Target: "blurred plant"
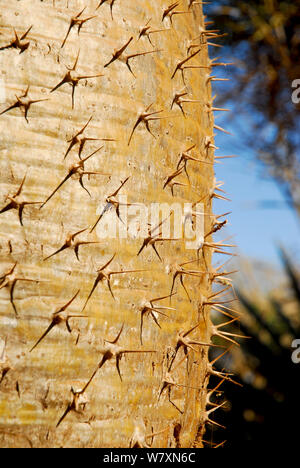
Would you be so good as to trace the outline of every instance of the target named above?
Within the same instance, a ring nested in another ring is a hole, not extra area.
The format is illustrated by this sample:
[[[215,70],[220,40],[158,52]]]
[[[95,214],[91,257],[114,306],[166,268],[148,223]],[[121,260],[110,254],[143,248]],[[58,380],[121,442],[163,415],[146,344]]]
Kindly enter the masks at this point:
[[[214,21],[213,29],[217,29],[226,34],[222,55],[222,59],[229,57],[229,62],[236,60],[236,67],[231,67],[227,77],[231,79],[231,85],[224,87],[220,84],[222,103],[231,104],[233,108],[232,117],[240,139],[248,149],[252,149],[268,170],[269,174],[279,183],[289,204],[300,214],[300,134],[299,117],[300,105],[292,102],[293,85],[294,80],[300,79],[300,0],[281,1],[277,0],[216,0],[209,10],[209,19]],[[215,49],[216,55],[220,55],[220,48]]]
[[[295,351],[291,346],[294,339],[300,339],[300,277],[286,253],[281,249],[280,254],[290,287],[288,293],[281,297],[270,294],[266,307],[262,307],[258,300],[247,298],[240,290],[237,294],[245,312],[239,328],[244,334],[253,337],[248,340],[243,340],[239,349],[232,348],[229,357],[230,362],[220,359],[216,362],[219,371],[231,368],[243,386],[243,388],[225,381],[220,389],[225,391],[221,398],[225,398],[229,402],[225,411],[219,411],[215,420],[226,428],[226,430],[213,427],[207,431],[206,440],[218,444],[225,439],[227,440],[225,447],[233,448],[250,443],[255,447],[261,445],[265,447],[276,444],[282,447],[292,446],[298,441],[299,435],[298,422],[300,418],[299,389],[300,364],[294,363],[291,355]],[[210,382],[211,389],[217,385],[218,379]],[[215,404],[220,404],[219,397],[215,398]],[[287,315],[287,305],[289,310]]]

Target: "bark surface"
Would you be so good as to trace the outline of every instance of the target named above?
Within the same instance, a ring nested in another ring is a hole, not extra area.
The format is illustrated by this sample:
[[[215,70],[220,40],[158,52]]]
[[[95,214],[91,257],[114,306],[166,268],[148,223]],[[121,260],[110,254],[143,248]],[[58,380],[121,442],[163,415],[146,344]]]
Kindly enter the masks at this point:
[[[170,403],[167,388],[159,395],[175,351],[178,333],[200,323],[189,337],[206,343],[210,343],[210,318],[201,301],[212,290],[208,275],[183,277],[190,301],[177,276],[171,304],[168,298],[154,304],[174,309],[157,309],[153,316],[144,313],[142,345],[140,341],[141,307],[150,299],[170,295],[175,265],[197,259],[197,251],[186,249],[185,240],[157,242],[155,246],[162,260],[149,245],[137,256],[144,239],[126,232],[113,207],[111,211],[125,238],[101,238],[105,214],[94,230],[90,232],[103,208],[106,199],[129,177],[115,199],[148,206],[152,203],[193,203],[202,198],[207,215],[211,213],[211,196],[214,180],[213,151],[207,144],[209,137],[213,143],[213,118],[205,106],[211,103],[211,92],[207,68],[184,69],[185,84],[180,70],[171,78],[179,62],[200,49],[185,65],[210,65],[206,44],[187,50],[204,26],[201,4],[189,6],[185,0],[174,10],[188,12],[161,18],[170,3],[164,0],[148,1],[115,0],[110,11],[110,1],[39,0],[0,0],[0,48],[15,40],[13,27],[19,38],[32,26],[22,43],[30,42],[28,48],[19,54],[21,48],[11,47],[0,51],[0,113],[15,104],[29,86],[28,97],[33,100],[48,99],[30,105],[26,121],[22,105],[0,115],[0,211],[10,203],[25,176],[21,194],[16,196],[17,201],[44,202],[66,176],[71,166],[79,162],[77,143],[65,157],[71,138],[92,118],[82,135],[87,138],[110,139],[115,141],[86,140],[81,155],[83,159],[101,146],[101,150],[84,163],[84,171],[103,173],[82,176],[85,189],[79,184],[78,172],[68,179],[46,204],[24,205],[21,225],[16,208],[9,209],[0,213],[0,252],[2,281],[0,288],[0,446],[8,447],[127,447],[131,444],[156,447],[185,447],[200,446],[204,425],[207,378],[207,347],[193,346],[186,357],[181,346],[171,367],[172,386]],[[124,327],[117,344],[125,350],[156,351],[149,353],[125,353],[120,361],[121,382],[114,357],[106,361],[73,408],[74,392],[83,388],[99,364],[108,345],[104,340],[114,341],[124,323]],[[64,323],[57,324],[35,349],[31,349],[52,321],[53,313],[72,299],[79,289],[78,295],[65,311],[71,315],[86,315],[70,319],[71,334]],[[106,271],[146,270],[111,276],[112,296],[105,279],[98,284],[84,310],[84,305],[97,277],[97,271],[116,254]],[[187,164],[188,178],[183,169],[173,181],[183,185],[175,185],[173,197],[169,185],[163,188],[167,178],[176,171],[180,155],[193,145],[190,155],[205,162],[189,160]],[[74,106],[72,110],[72,87],[67,82],[51,93],[79,57],[76,69],[79,76],[104,75],[93,78],[81,79],[75,89]],[[66,236],[85,229],[75,240],[98,243],[79,246],[79,261],[71,247],[45,259],[65,244]],[[122,59],[103,67],[111,60],[113,52],[127,43],[133,37],[120,59],[136,53],[152,52],[129,59],[131,72]],[[143,121],[137,126],[128,145],[131,133],[138,118],[152,103],[149,112],[163,111],[152,115],[163,119],[149,121],[150,134]],[[199,262],[186,266],[204,272],[210,267],[210,250],[200,251]],[[75,24],[61,48],[72,18],[85,8],[79,19],[96,15],[84,23],[78,35]],[[182,99],[198,101],[172,105],[175,93],[186,93]],[[145,31],[163,30],[139,37],[141,28],[146,25],[152,28]],[[205,232],[211,231],[212,218],[204,216]],[[55,427],[67,408],[71,409],[63,421]],[[16,264],[15,269],[8,279],[3,276]],[[13,285],[14,278],[37,280],[36,282],[19,280]]]

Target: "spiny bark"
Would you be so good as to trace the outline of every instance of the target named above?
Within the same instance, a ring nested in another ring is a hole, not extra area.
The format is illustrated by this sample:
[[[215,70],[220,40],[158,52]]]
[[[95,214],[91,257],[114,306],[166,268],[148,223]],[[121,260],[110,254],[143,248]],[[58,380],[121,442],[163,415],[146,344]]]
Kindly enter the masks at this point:
[[[189,7],[186,0],[176,9],[189,12],[161,19],[169,4],[164,0],[136,2],[125,0],[113,2],[112,19],[108,1],[97,9],[98,1],[10,1],[1,0],[1,46],[9,45],[14,39],[13,26],[19,38],[32,26],[23,41],[30,44],[24,51],[15,46],[0,51],[1,112],[9,108],[29,87],[28,96],[33,100],[48,99],[29,105],[26,123],[23,104],[0,115],[1,141],[1,208],[8,203],[6,196],[15,194],[26,174],[20,200],[43,203],[66,176],[71,166],[78,163],[78,143],[66,154],[72,138],[92,118],[82,136],[112,141],[87,140],[81,149],[83,159],[103,145],[101,150],[84,163],[84,171],[104,173],[82,177],[90,196],[78,182],[78,171],[43,205],[25,205],[21,225],[16,208],[0,213],[1,257],[1,273],[5,273],[16,263],[15,276],[37,282],[17,281],[10,301],[10,284],[0,290],[2,350],[2,379],[0,389],[0,441],[4,447],[128,447],[130,443],[158,447],[192,447],[197,436],[197,446],[201,446],[205,420],[207,375],[207,346],[198,346],[199,353],[189,349],[188,355],[171,375],[175,382],[186,386],[172,386],[170,404],[167,390],[158,397],[176,345],[178,332],[201,323],[193,332],[193,340],[210,343],[210,318],[200,299],[210,294],[211,284],[208,275],[184,278],[191,302],[177,279],[171,306],[176,310],[166,310],[167,316],[157,315],[161,329],[150,316],[144,315],[143,346],[140,342],[141,303],[170,294],[174,265],[196,259],[196,252],[185,248],[185,240],[156,243],[161,260],[151,247],[146,248],[138,255],[143,239],[99,239],[96,228],[90,232],[100,213],[99,205],[129,177],[118,194],[128,196],[128,203],[193,202],[203,199],[206,213],[211,214],[211,195],[213,191],[213,150],[207,143],[208,136],[213,144],[213,118],[205,106],[211,103],[211,91],[206,68],[185,69],[183,79],[179,64],[196,50],[187,53],[188,46],[204,24],[201,4]],[[117,344],[127,350],[154,350],[156,353],[124,354],[120,362],[121,382],[113,358],[105,361],[84,393],[80,412],[73,411],[71,387],[77,392],[84,387],[102,359],[101,349],[117,336],[123,324],[124,328]],[[105,282],[100,281],[82,313],[83,307],[97,277],[97,271],[115,255],[110,270],[147,270],[139,272],[110,276],[114,300]],[[79,289],[78,294],[67,310],[69,314],[86,316],[70,319],[71,334],[63,323],[55,325],[46,337],[30,352],[53,318],[52,314],[72,299]],[[179,171],[173,197],[169,185],[163,188],[167,178],[175,172],[181,154],[194,144],[191,155],[206,162],[187,161],[188,180],[184,170]],[[76,70],[80,76],[104,75],[80,80],[75,88],[74,105],[72,109],[72,87],[67,83],[53,91],[76,61]],[[79,246],[79,260],[70,247],[45,260],[65,244],[68,233],[73,234],[88,228],[74,239],[94,243]],[[207,45],[199,45],[199,52],[183,65],[209,65]],[[110,62],[114,50],[128,43],[124,55],[149,52],[129,59],[130,70],[120,59]],[[151,135],[142,120],[129,137],[139,116],[152,104],[149,112],[164,111],[153,116],[163,119],[149,121]],[[206,249],[192,268],[202,271],[210,267],[211,249]],[[85,6],[81,18],[95,17],[85,22],[77,35],[77,26],[72,27],[65,41],[71,18],[77,16]],[[197,101],[176,105],[175,94],[188,92],[185,98]],[[212,218],[205,215],[205,232],[211,232]],[[147,23],[154,32],[150,36],[140,31]],[[173,367],[185,356],[181,346]],[[55,427],[68,407],[69,412],[61,423]],[[170,306],[168,297],[159,305]],[[145,437],[152,433],[159,433],[153,439]]]

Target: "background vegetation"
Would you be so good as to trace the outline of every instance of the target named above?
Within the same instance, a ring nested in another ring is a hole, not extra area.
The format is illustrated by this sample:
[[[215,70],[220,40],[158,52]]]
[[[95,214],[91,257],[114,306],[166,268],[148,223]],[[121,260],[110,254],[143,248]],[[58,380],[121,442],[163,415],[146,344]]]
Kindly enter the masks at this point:
[[[287,206],[292,209],[297,219],[300,213],[300,143],[299,104],[292,102],[293,81],[300,78],[300,2],[268,0],[258,1],[223,0],[214,2],[209,9],[209,16],[214,22],[214,27],[227,34],[222,41],[223,48],[213,48],[215,56],[221,55],[224,62],[235,62],[235,67],[226,68],[223,76],[232,80],[224,86],[218,85],[218,102],[227,107],[231,106],[233,111],[221,120],[227,130],[234,129],[239,139],[241,155],[251,152],[271,178],[277,183],[284,196]],[[237,448],[244,444],[292,447],[297,441],[299,409],[297,383],[300,365],[292,362],[292,341],[300,336],[300,292],[299,267],[284,250],[280,249],[279,253],[284,269],[284,275],[277,271],[277,287],[272,287],[264,277],[265,294],[254,287],[250,277],[240,264],[241,270],[237,284],[237,293],[240,303],[239,309],[242,314],[239,330],[252,338],[240,341],[240,348],[232,350],[217,361],[219,371],[229,367],[238,375],[237,381],[242,383],[242,387],[225,381],[222,388],[229,403],[217,421],[227,429],[213,428],[207,435],[208,446],[213,446],[227,440],[225,447]],[[220,391],[215,401],[223,401],[224,395]],[[268,223],[268,211],[264,220]],[[277,207],[271,202],[269,208]]]

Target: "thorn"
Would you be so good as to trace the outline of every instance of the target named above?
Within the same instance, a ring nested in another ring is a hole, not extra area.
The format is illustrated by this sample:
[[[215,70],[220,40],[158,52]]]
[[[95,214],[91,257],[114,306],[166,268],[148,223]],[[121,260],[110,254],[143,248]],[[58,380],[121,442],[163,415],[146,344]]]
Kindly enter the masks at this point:
[[[111,286],[111,276],[117,274],[124,274],[144,271],[146,270],[128,270],[114,271],[104,272],[104,270],[108,267],[115,257],[116,253],[115,253],[105,265],[104,265],[99,269],[97,269],[97,275],[92,288],[87,298],[83,307],[82,312],[84,311],[98,284],[103,281],[106,280],[109,291],[114,299],[115,299]]]
[[[194,387],[177,383],[175,381],[172,376],[172,374],[176,369],[186,358],[186,356],[184,356],[184,358],[178,363],[176,367],[171,370],[170,367],[163,377],[160,392],[159,390],[158,401],[159,401],[161,396],[164,391],[168,393],[168,401],[183,415],[183,411],[171,400],[171,392],[173,387],[184,387],[194,389],[199,389],[199,387]]]
[[[4,344],[1,351],[0,360],[0,386],[2,382],[7,373],[12,369],[10,362],[6,355],[7,339],[7,335],[4,340]]]
[[[90,233],[94,230],[102,218],[105,213],[111,209],[114,208],[116,212],[116,214],[120,221],[123,222],[120,216],[120,206],[123,205],[130,206],[136,204],[130,203],[126,204],[122,203],[115,199],[118,193],[130,177],[129,175],[121,184],[115,192],[107,196],[106,201],[105,199],[106,204],[103,210],[99,216],[97,220],[93,226],[90,231]]]
[[[209,190],[209,194],[207,195],[211,201],[214,198],[226,201],[231,201],[230,199],[215,192],[216,191],[220,191],[224,193],[225,193],[224,191],[219,188],[222,184],[223,183],[216,183],[216,181],[213,188]],[[198,201],[201,202],[206,196],[203,197],[203,198]]]
[[[164,20],[169,14],[171,12],[179,5],[179,2],[175,2],[175,3],[169,5],[163,12],[162,19],[162,23]]]
[[[117,60],[118,60],[125,64],[130,72],[135,77],[130,65],[129,62],[132,59],[139,56],[143,56],[162,51],[160,50],[155,50],[138,53],[127,55],[123,54],[130,43],[133,39],[133,37],[130,37],[130,39],[121,48],[114,51],[112,59],[107,63],[104,66],[104,68],[109,66],[112,63]]]
[[[215,406],[213,407],[218,406],[215,403],[211,401],[211,398],[215,392],[219,389],[220,386],[224,383],[225,379],[221,379],[219,383],[211,390],[208,390],[206,398],[206,404],[208,405]],[[220,393],[220,392],[221,391],[217,392]]]
[[[215,156],[214,159],[217,160],[224,159],[228,159],[238,157],[238,155],[230,155],[226,156]]]
[[[173,274],[173,278],[172,283],[170,295],[171,293],[171,296],[174,289],[177,276],[178,277],[183,288],[186,294],[189,301],[192,302],[188,292],[183,281],[183,278],[185,275],[188,276],[200,278],[205,272],[197,270],[185,269],[184,266],[191,263],[198,262],[198,259],[190,261],[179,264],[175,264],[171,265],[170,270]],[[171,297],[170,300],[171,302]]]
[[[66,409],[63,414],[58,421],[56,425],[56,428],[60,425],[65,418],[69,412],[73,411],[80,414],[81,413],[80,408],[81,406],[85,407],[87,400],[83,398],[83,395],[86,388],[83,389],[79,391],[74,391],[74,390],[71,386],[72,399],[71,403],[68,404]]]
[[[122,57],[119,58],[120,61],[124,62],[131,73],[135,78],[135,76],[133,72],[129,63],[129,59],[130,60],[133,58],[140,56],[144,56],[146,55],[155,53],[160,52],[163,50],[161,49],[155,49],[155,50],[138,53],[133,54]]]
[[[55,91],[63,85],[67,83],[71,85],[72,87],[72,109],[74,109],[74,101],[75,89],[78,84],[80,80],[84,79],[97,78],[95,77],[105,76],[102,74],[91,75],[85,76],[80,76],[76,71],[80,51],[79,50],[76,59],[72,68],[66,67],[68,70],[64,77],[55,87],[51,89],[50,93],[54,92]]]
[[[24,114],[24,117],[27,123],[29,123],[27,116],[30,106],[33,104],[49,100],[47,99],[43,99],[33,100],[28,98],[28,96],[29,86],[28,85],[24,93],[20,96],[16,96],[16,102],[9,107],[2,111],[0,114],[1,115],[15,108],[19,108],[23,110]]]
[[[181,168],[183,168],[189,182],[190,182],[189,173],[188,175],[187,169],[187,165],[188,161],[192,161],[199,162],[203,164],[206,164],[213,165],[213,163],[205,160],[196,158],[191,156],[189,153],[196,145],[192,145],[192,146],[188,148],[188,149],[181,153],[180,158],[177,164],[177,170]],[[180,164],[183,163],[183,164],[180,168]]]
[[[209,42],[206,42],[206,44],[212,46],[220,48],[224,47],[221,45]]]
[[[7,196],[6,199],[8,198],[10,201],[7,205],[0,210],[0,214],[11,210],[14,209],[18,211],[18,214],[20,225],[23,226],[23,211],[25,207],[25,206],[30,205],[40,204],[43,202],[31,202],[18,200],[20,195],[26,178],[26,173],[16,193],[11,197],[12,196]]]
[[[151,448],[152,442],[150,446],[147,442],[147,439],[155,437],[155,436],[165,432],[169,429],[169,426],[163,430],[153,433],[146,435],[146,428],[145,424],[142,420],[141,423],[135,424],[133,433],[129,443],[129,448]]]
[[[123,53],[126,49],[133,39],[132,35],[129,40],[120,48],[115,50],[112,55],[112,59],[104,65],[104,68],[107,67],[116,60],[120,58]]]
[[[189,11],[176,11],[175,9],[179,4],[179,2],[174,2],[176,3],[171,4],[168,8],[164,10],[162,17],[162,22],[166,19],[164,18],[169,18],[171,25],[173,25],[173,17],[174,15],[187,14],[191,14],[191,12]]]
[[[232,135],[232,133],[227,131],[221,127],[215,124],[213,127],[214,128],[221,131],[226,134],[231,135]]]
[[[219,331],[219,329],[232,323],[237,321],[239,319],[236,317],[224,323],[222,323],[216,326],[214,325],[211,326],[212,332],[212,336],[217,336],[238,346],[239,346],[239,343],[232,338],[230,337],[243,338],[248,339],[252,337],[231,333],[223,331]]]
[[[48,327],[38,340],[33,346],[30,350],[29,352],[32,352],[51,330],[54,326],[59,325],[59,324],[64,322],[66,325],[67,329],[71,334],[71,329],[69,324],[69,320],[70,318],[81,317],[86,317],[87,316],[64,314],[66,310],[76,298],[80,291],[79,289],[74,296],[65,304],[62,306],[57,308],[55,312],[52,315],[52,319]]]
[[[113,6],[116,0],[110,0],[110,8],[112,21],[114,19],[113,16]],[[103,4],[107,1],[109,0],[100,0],[100,1],[96,9],[96,10]]]
[[[69,34],[74,26],[78,26],[78,36],[84,23],[94,18],[96,18],[96,16],[90,16],[86,18],[80,18],[81,14],[83,13],[86,8],[85,6],[76,16],[71,17],[68,30],[64,39],[62,43],[61,48],[63,48],[69,35]]]
[[[168,310],[176,310],[173,308],[164,306],[160,306],[155,304],[154,303],[162,300],[171,296],[169,295],[161,297],[152,299],[148,302],[147,300],[139,309],[140,314],[141,312],[140,331],[140,339],[141,345],[143,345],[142,336],[143,330],[143,326],[144,318],[147,317],[151,318],[158,327],[161,328],[160,323],[159,325],[157,314],[164,315],[162,316],[168,317],[168,315],[160,311],[162,310],[159,309]],[[173,293],[172,295],[176,294],[177,293]]]
[[[204,239],[205,239],[215,233],[219,231],[226,225],[228,221],[226,220],[220,222],[216,220],[216,221],[211,230],[205,235]]]
[[[64,157],[64,159],[65,159],[72,148],[75,144],[80,143],[80,139],[78,137],[82,134],[89,124],[93,117],[94,116],[91,116],[85,125],[69,140],[66,141],[70,143],[70,144]]]
[[[21,397],[20,390],[19,383],[20,382],[16,381],[16,391],[20,400]]]
[[[99,151],[103,148],[103,146],[99,147],[99,148],[83,159],[82,159],[77,163],[70,167],[68,173],[60,183],[49,196],[42,204],[40,208],[40,209],[44,207],[45,205],[54,195],[62,186],[65,182],[75,174],[79,174],[79,182],[82,187],[89,193],[85,187],[83,185],[82,179],[83,175],[87,174],[91,174],[91,172],[84,171],[84,164],[88,159]],[[108,174],[97,172],[93,172],[93,174],[108,175],[110,174]]]
[[[189,0],[189,3],[188,8],[190,9],[192,6],[197,5],[207,5],[212,3],[210,2],[204,2],[192,0]]]
[[[218,423],[210,419],[210,414],[218,409],[222,407],[227,403],[225,402],[222,403],[222,404],[215,406],[217,407],[211,408],[211,409],[204,412],[204,414],[205,422],[209,422],[211,424],[222,428],[225,429],[225,427]]]
[[[219,148],[215,146],[212,142],[213,136],[206,136],[204,142],[204,146],[208,154],[208,150],[211,148],[215,149],[219,149]]]
[[[30,44],[30,41],[26,42],[24,42],[26,38],[26,37],[32,28],[33,26],[32,24],[25,33],[19,38],[17,33],[14,29],[14,33],[15,37],[8,45],[1,47],[0,46],[0,51],[3,50],[11,48],[19,49],[20,50],[19,54],[21,54],[27,50]]]
[[[143,243],[137,254],[137,256],[141,253],[143,249],[149,246],[151,246],[155,252],[160,261],[162,262],[162,260],[155,246],[156,242],[175,241],[181,239],[175,238],[164,238],[163,239],[161,231],[156,234],[152,233],[152,231],[154,231],[164,223],[170,216],[167,217],[167,218],[154,228],[148,228],[148,237],[144,239]]]
[[[139,56],[143,56],[162,51],[160,50],[155,50],[138,53],[128,55],[124,55],[124,53],[127,48],[133,39],[133,37],[129,37],[131,38],[119,49],[116,49],[113,53],[112,59],[104,65],[104,68],[109,66],[112,63],[117,60],[118,60],[125,64],[130,72],[135,77],[130,65],[129,62],[132,59]]]
[[[208,103],[205,104],[206,108],[206,112],[209,113],[215,112],[218,111],[222,111],[229,112],[230,110],[231,109],[223,108],[212,107],[212,105]]]
[[[64,250],[68,248],[72,248],[78,261],[79,261],[79,247],[82,245],[97,244],[101,242],[80,241],[75,240],[75,239],[80,233],[84,232],[88,229],[86,228],[72,234],[68,234],[64,243],[61,247],[50,255],[43,259],[45,261],[59,253]]]
[[[194,52],[183,60],[178,63],[171,77],[172,80],[175,76],[178,70],[182,71],[181,72],[184,85],[185,85],[184,72],[184,64],[186,63],[192,58],[198,54],[202,49],[201,47],[196,51]]]
[[[204,247],[211,248],[214,254],[215,253],[220,253],[225,255],[236,256],[236,254],[229,252],[225,251],[219,247],[229,248],[236,247],[235,245],[231,244],[223,244],[220,242],[210,242],[212,243],[207,242],[203,242],[201,248],[206,248]]]
[[[99,369],[101,369],[105,362],[115,357],[116,367],[117,371],[122,383],[122,378],[120,370],[120,362],[123,354],[138,353],[154,353],[157,351],[151,350],[128,350],[120,347],[117,343],[122,333],[124,327],[124,323],[123,323],[120,330],[117,335],[112,341],[104,340],[106,344],[104,349],[101,350],[102,358],[93,374],[92,375],[89,381],[94,377]]]
[[[152,133],[150,128],[149,125],[149,121],[162,119],[167,117],[153,117],[153,115],[163,112],[163,110],[152,112],[148,112],[152,106],[154,104],[150,104],[145,110],[145,111],[140,114],[133,128],[128,141],[128,146],[129,146],[133,135],[135,130],[140,123],[144,123],[148,132],[155,138],[154,134]]]
[[[151,18],[150,18],[145,25],[146,26],[141,27],[139,33],[138,40],[140,40],[140,38],[146,36],[150,44],[154,47],[154,45],[151,40],[151,34],[155,34],[156,33],[169,31],[171,29],[151,29],[151,27],[149,24],[151,20]]]
[[[85,144],[87,141],[115,141],[115,139],[105,138],[91,138],[82,136],[82,135],[84,131],[92,120],[93,116],[91,116],[87,122],[71,139],[70,139],[66,141],[70,144],[69,145],[66,152],[64,156],[64,160],[66,158],[73,147],[78,143],[79,147],[78,153],[79,159],[81,159],[81,155]]]
[[[174,185],[186,186],[186,184],[184,184],[177,182],[172,181],[181,174],[183,173],[184,167],[181,167],[168,176],[165,183],[164,182],[163,189],[164,189],[168,186],[169,186],[171,190],[172,196],[174,196]]]
[[[200,341],[194,340],[189,338],[188,335],[202,324],[202,322],[198,322],[196,325],[192,326],[189,330],[185,331],[182,330],[178,332],[177,337],[177,342],[175,347],[175,351],[172,357],[170,364],[168,368],[168,372],[170,372],[172,368],[172,366],[176,358],[178,352],[182,347],[184,354],[186,358],[190,349],[197,353],[199,352],[194,346],[194,345],[202,347],[205,347],[216,346],[211,343],[205,343]]]
[[[181,98],[189,93],[185,92],[182,92],[180,93],[175,93],[175,95],[174,97],[171,105],[171,109],[172,109],[174,104],[176,104],[180,109],[184,117],[186,118],[186,116],[184,110],[181,103],[186,102]]]
[[[18,313],[14,302],[14,290],[17,282],[19,281],[23,281],[39,283],[40,281],[38,280],[30,279],[19,277],[17,277],[15,273],[15,269],[17,265],[16,261],[15,264],[5,273],[0,277],[0,289],[7,287],[8,287],[10,296],[10,302],[14,310],[16,317],[18,317]]]
[[[225,67],[230,66],[234,66],[235,64],[235,62],[226,62],[228,63],[220,62],[216,62],[216,60],[220,57],[215,57],[215,58],[210,60],[210,67],[224,66]]]
[[[229,376],[233,374],[229,374],[224,372],[216,371],[213,367],[216,362],[223,357],[226,353],[230,351],[232,344],[231,346],[218,356],[209,363],[207,365],[207,376],[212,375],[213,375],[221,379],[223,379],[239,386],[242,387],[243,385],[238,382],[237,382]]]

